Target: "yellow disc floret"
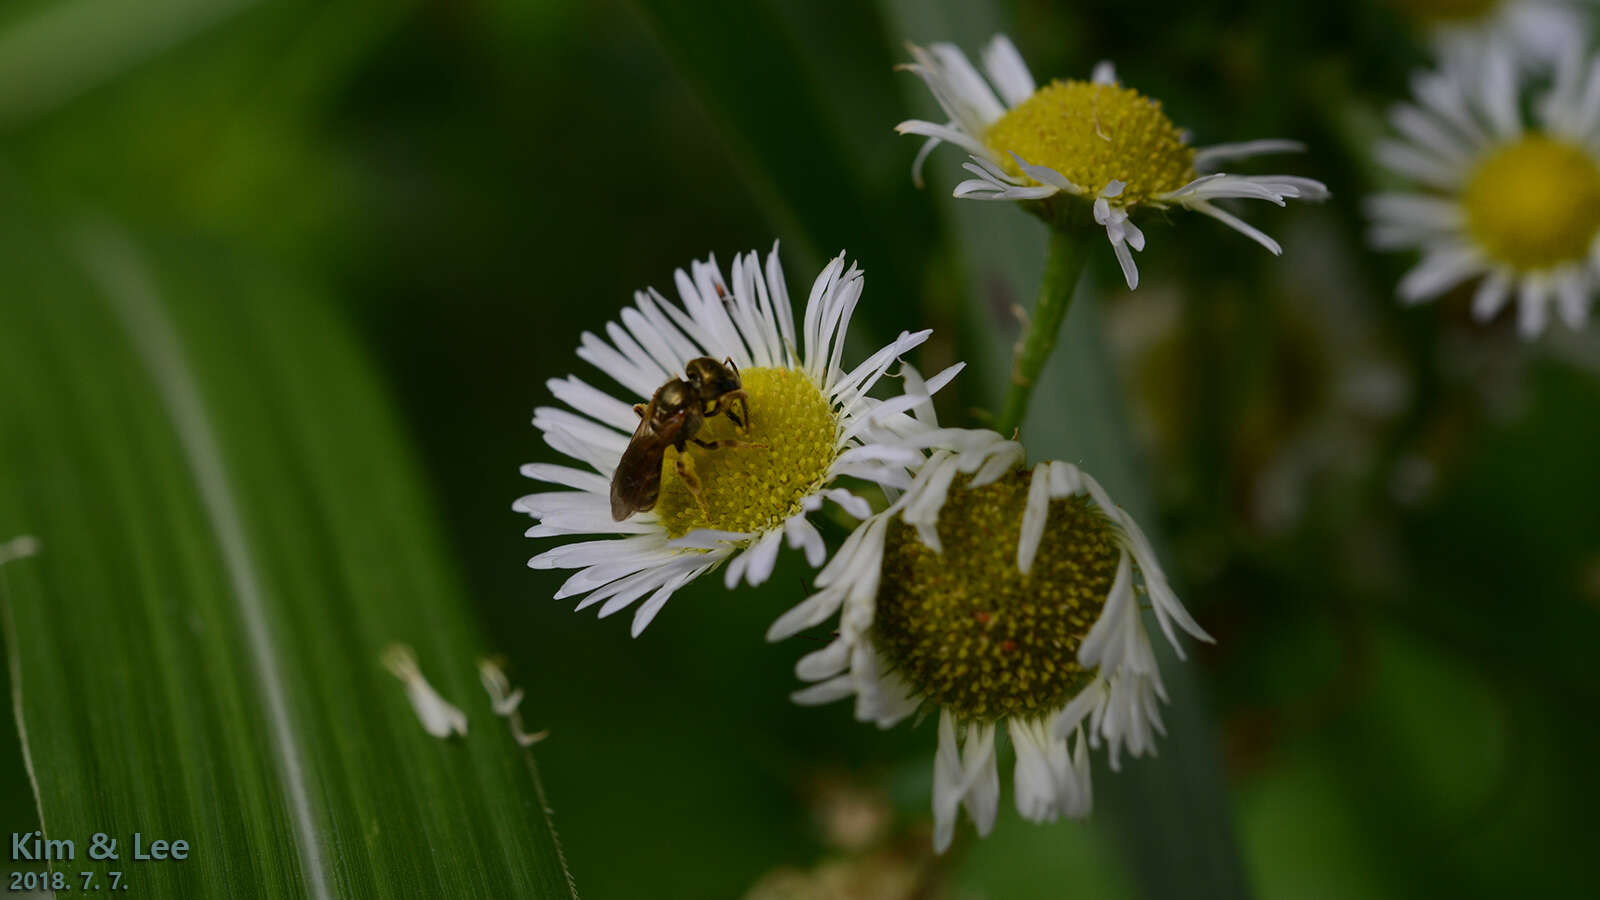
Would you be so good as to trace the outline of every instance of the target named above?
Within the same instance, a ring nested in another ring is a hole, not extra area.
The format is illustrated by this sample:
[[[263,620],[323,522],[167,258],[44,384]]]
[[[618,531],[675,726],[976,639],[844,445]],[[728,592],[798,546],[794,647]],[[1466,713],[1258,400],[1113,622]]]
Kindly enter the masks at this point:
[[[1536,271],[1567,263],[1583,263],[1600,231],[1600,163],[1582,147],[1566,141],[1532,133],[1490,154],[1469,177],[1462,198],[1469,232],[1490,259],[1520,271]]]
[[[1014,152],[1029,164],[1049,167],[1092,195],[1098,194],[1111,180],[1120,180],[1126,185],[1117,203],[1132,206],[1183,186],[1195,178],[1194,150],[1156,101],[1121,85],[1059,79],[1042,88],[991,125],[983,141],[998,153],[1013,176],[1023,174],[1009,155]]]
[[[741,373],[750,413],[749,430],[742,430],[723,414],[708,418],[697,436],[702,442],[733,441],[746,445],[707,450],[689,443],[686,452],[688,466],[700,482],[701,507],[677,472],[677,451],[669,447],[663,461],[662,485],[656,511],[670,537],[679,537],[697,528],[757,534],[777,527],[800,510],[801,501],[821,486],[836,456],[838,419],[828,399],[804,372],[786,368],[752,368]]]
[[[911,526],[896,518],[887,534],[872,639],[897,673],[920,695],[968,721],[993,721],[1009,715],[1040,715],[1059,710],[1090,678],[1076,660],[1077,649],[1102,611],[1121,555],[1117,536],[1101,512],[1083,496],[1052,501],[1040,549],[1028,576],[1017,568],[1017,549],[1030,478],[1020,469],[991,484],[968,490],[962,477],[951,487],[936,526],[943,552],[928,550]]]

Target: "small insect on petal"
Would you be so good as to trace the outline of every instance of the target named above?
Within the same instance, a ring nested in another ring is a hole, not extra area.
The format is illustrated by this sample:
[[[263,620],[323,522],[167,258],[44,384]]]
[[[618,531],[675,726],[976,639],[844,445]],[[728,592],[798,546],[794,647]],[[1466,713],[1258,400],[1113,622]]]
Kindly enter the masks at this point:
[[[407,696],[425,731],[432,736],[443,739],[455,734],[463,735],[467,734],[467,718],[463,712],[440,696],[421,673],[413,649],[406,644],[390,644],[383,653],[383,663],[405,686]]]

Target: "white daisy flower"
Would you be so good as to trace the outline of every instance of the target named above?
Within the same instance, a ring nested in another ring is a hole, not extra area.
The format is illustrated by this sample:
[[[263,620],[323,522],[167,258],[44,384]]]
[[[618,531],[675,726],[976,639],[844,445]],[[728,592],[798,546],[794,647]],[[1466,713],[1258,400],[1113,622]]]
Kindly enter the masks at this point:
[[[815,279],[798,329],[775,246],[763,266],[755,252],[735,258],[730,285],[713,259],[674,273],[682,307],[653,290],[635,293],[635,303],[605,328],[606,339],[584,332],[576,354],[623,388],[625,401],[575,376],[550,380],[547,387],[566,408],[540,407],[532,420],[550,446],[575,461],[576,465],[533,463],[521,469],[528,478],[565,488],[522,496],[513,507],[539,521],[526,535],[537,538],[604,534],[602,538],[565,542],[530,559],[535,569],[576,569],[555,598],[580,597],[579,610],[598,604],[604,618],[646,597],[635,613],[631,632],[637,637],[677,589],[726,562],[725,584],[761,584],[771,575],[781,541],[801,550],[814,567],[826,557],[821,535],[806,518],[827,499],[858,519],[870,515],[870,505],[838,480],[851,475],[903,484],[908,476],[882,464],[860,465],[850,451],[878,453],[876,420],[927,402],[929,391],[879,402],[867,395],[901,355],[925,341],[930,332],[905,333],[849,370],[842,368],[847,327],[862,292],[863,274],[840,255]],[[643,416],[631,404],[648,402],[667,381],[684,376],[687,362],[704,357],[734,364],[746,394],[748,419],[741,428],[731,415],[707,415],[696,438],[720,447],[667,447],[662,454],[658,498],[651,508],[616,521],[610,497],[617,466]],[[959,371],[957,364],[929,383],[935,391]]]
[[[1135,757],[1154,750],[1165,693],[1134,585],[1139,578],[1161,628],[1181,656],[1176,630],[1211,641],[1175,597],[1140,526],[1089,475],[1063,461],[1022,468],[1023,448],[993,432],[930,427],[908,432],[894,452],[933,448],[910,487],[893,505],[859,526],[815,579],[818,591],[775,622],[767,637],[780,640],[839,614],[837,638],[796,665],[799,678],[814,684],[793,696],[801,704],[817,704],[854,696],[856,718],[888,728],[926,705],[940,710],[934,777],[935,847],[942,852],[950,845],[959,807],[965,807],[982,836],[993,826],[1000,786],[994,736],[1003,723],[1016,754],[1013,779],[1017,810],[1030,822],[1085,817],[1092,805],[1088,748],[1104,745],[1116,770],[1124,748]]]
[[[1416,248],[1422,251],[1422,261],[1398,283],[1401,301],[1414,304],[1435,298],[1469,280],[1478,279],[1471,310],[1480,321],[1492,318],[1515,297],[1521,334],[1530,338],[1543,332],[1552,308],[1570,328],[1583,328],[1600,281],[1600,57],[1570,57],[1558,70],[1551,90],[1535,104],[1531,123],[1523,116],[1523,78],[1506,55],[1496,53],[1470,68],[1456,65],[1436,73],[1418,74],[1413,85],[1416,103],[1396,106],[1389,120],[1400,137],[1377,145],[1377,161],[1413,184],[1414,190],[1374,195],[1367,202],[1373,244],[1385,249]]]
[[[949,119],[944,124],[913,119],[897,125],[897,132],[928,137],[912,167],[919,185],[921,165],[939,142],[955,143],[972,156],[964,167],[975,176],[955,187],[955,197],[1022,201],[1047,221],[1060,222],[1091,216],[1107,233],[1130,289],[1138,285],[1138,272],[1130,251],[1144,249],[1144,232],[1128,218],[1137,209],[1182,207],[1213,217],[1279,255],[1279,243],[1214,203],[1229,198],[1263,199],[1281,206],[1287,198],[1322,199],[1328,194],[1321,182],[1289,175],[1244,176],[1214,172],[1218,164],[1262,154],[1301,150],[1299,143],[1281,140],[1261,140],[1196,149],[1156,101],[1118,83],[1110,63],[1097,65],[1091,80],[1057,80],[1039,88],[1011,40],[999,34],[982,53],[987,82],[957,46],[943,43],[909,49],[917,62],[905,67],[923,79]]]

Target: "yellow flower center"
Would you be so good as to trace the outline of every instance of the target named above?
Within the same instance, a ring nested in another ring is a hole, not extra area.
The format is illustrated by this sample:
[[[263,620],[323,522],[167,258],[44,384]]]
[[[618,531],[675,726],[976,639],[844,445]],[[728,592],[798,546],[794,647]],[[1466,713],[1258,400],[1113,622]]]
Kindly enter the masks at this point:
[[[800,510],[801,501],[821,486],[836,456],[838,419],[828,399],[804,372],[786,368],[754,368],[741,372],[743,386],[749,397],[750,431],[743,431],[724,415],[708,418],[696,437],[704,442],[723,441],[766,445],[708,448],[687,444],[685,461],[699,481],[702,507],[677,472],[678,451],[669,447],[663,461],[662,487],[655,512],[671,537],[677,538],[697,528],[757,534],[777,527]]]
[[[1058,80],[1042,88],[991,125],[983,139],[988,146],[998,152],[1011,175],[1023,174],[1009,154],[1013,152],[1031,165],[1045,165],[1095,196],[1113,179],[1126,183],[1119,202],[1133,205],[1178,188],[1195,179],[1194,150],[1156,101],[1123,86]]]
[[[1417,19],[1431,23],[1465,23],[1484,19],[1501,4],[1502,0],[1392,0],[1395,6]]]
[[[874,643],[915,692],[967,721],[993,721],[1009,715],[1038,715],[1058,711],[1090,678],[1076,660],[1077,649],[1103,609],[1121,555],[1116,534],[1101,512],[1083,496],[1052,501],[1040,549],[1027,577],[1017,569],[1017,548],[1029,484],[1029,473],[1019,469],[994,483],[969,490],[963,477],[952,486],[936,526],[944,552],[928,550],[911,526],[896,518],[888,531],[873,629]]]
[[[1544,269],[1560,264],[1585,260],[1600,229],[1600,163],[1583,148],[1569,142],[1532,133],[1488,156],[1469,177],[1463,196],[1468,229],[1489,258],[1523,272]]]

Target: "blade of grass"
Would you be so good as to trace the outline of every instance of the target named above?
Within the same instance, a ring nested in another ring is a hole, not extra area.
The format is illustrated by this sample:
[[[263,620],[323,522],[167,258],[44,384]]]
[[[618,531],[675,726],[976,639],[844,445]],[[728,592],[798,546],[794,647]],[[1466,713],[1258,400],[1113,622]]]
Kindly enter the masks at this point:
[[[861,304],[859,320],[876,332],[873,347],[910,325],[903,315],[926,287],[923,262],[932,249],[933,225],[902,164],[893,158],[893,121],[885,116],[894,98],[890,57],[873,39],[879,28],[871,6],[835,1],[798,4],[769,0],[732,4],[689,4],[658,0],[633,0],[633,5],[673,65],[704,105],[744,182],[784,240],[796,271],[815,271],[824,259],[845,248],[868,272],[871,296],[901,300]]]
[[[477,680],[477,659],[489,651],[447,566],[414,465],[366,361],[314,291],[259,264],[192,240],[134,240],[110,225],[59,227],[12,204],[0,217],[0,247],[11,284],[0,311],[0,471],[0,533],[37,535],[43,550],[0,569],[0,587],[19,723],[46,834],[86,847],[96,831],[121,839],[121,860],[56,863],[65,873],[123,871],[129,887],[152,896],[573,896],[532,757],[513,737]],[[433,687],[468,716],[468,734],[445,742],[425,734],[402,686],[379,662],[392,643],[410,644]],[[146,838],[189,841],[187,861],[133,863],[125,853],[136,830]]]
[[[0,130],[5,130],[57,106],[171,46],[253,4],[256,0],[160,0],[131,4],[116,0],[72,0],[45,6],[0,28]]]

